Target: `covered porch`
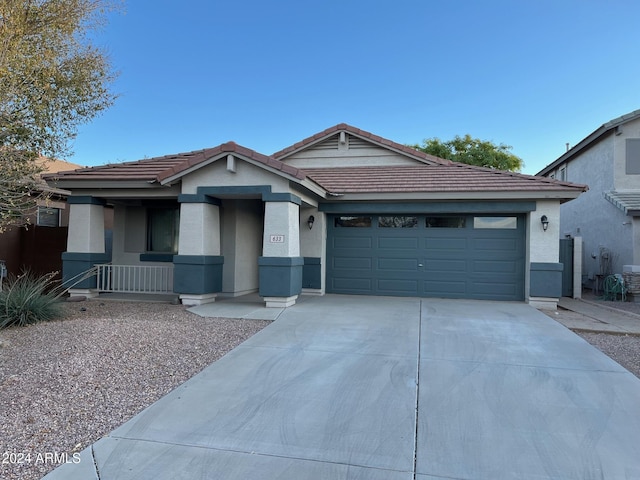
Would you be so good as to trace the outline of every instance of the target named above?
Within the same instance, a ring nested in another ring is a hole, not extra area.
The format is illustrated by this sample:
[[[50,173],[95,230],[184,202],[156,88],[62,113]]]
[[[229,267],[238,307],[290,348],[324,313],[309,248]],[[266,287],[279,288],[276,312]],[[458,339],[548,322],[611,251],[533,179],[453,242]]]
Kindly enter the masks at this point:
[[[304,237],[311,236],[307,212],[313,212],[315,227],[320,231],[324,216],[293,193],[272,193],[269,186],[228,189],[221,187],[204,187],[196,194],[180,194],[174,199],[143,200],[88,197],[72,197],[67,251],[63,254],[64,276],[70,278],[90,269],[95,269],[95,276],[87,278],[70,290],[70,296],[96,297],[102,293],[177,295],[183,304],[197,305],[213,302],[219,295],[234,297],[257,293],[268,307],[285,307],[293,305],[302,292],[305,258],[301,256],[301,223]],[[318,252],[310,252],[307,244],[306,252],[315,254],[307,259],[306,285],[317,293],[321,288]],[[104,209],[108,204],[114,207],[113,245],[111,253],[105,250],[103,219]]]

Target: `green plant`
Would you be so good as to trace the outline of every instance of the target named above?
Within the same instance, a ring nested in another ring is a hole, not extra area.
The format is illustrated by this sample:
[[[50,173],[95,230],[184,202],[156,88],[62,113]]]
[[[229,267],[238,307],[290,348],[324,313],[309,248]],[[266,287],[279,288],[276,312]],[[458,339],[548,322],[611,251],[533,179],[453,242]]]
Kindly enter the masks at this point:
[[[12,326],[21,326],[50,320],[61,317],[64,313],[60,297],[64,292],[53,278],[56,272],[41,276],[37,276],[31,272],[27,271],[16,277],[11,275],[0,294],[0,329]]]

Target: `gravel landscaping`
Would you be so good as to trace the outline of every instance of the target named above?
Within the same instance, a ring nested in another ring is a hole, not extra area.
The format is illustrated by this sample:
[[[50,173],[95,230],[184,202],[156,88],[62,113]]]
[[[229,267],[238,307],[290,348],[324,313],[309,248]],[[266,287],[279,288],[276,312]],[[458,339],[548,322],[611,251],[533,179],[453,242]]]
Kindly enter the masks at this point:
[[[0,331],[0,464],[0,478],[4,480],[38,480],[66,457],[73,461],[73,455],[114,429],[270,323],[263,321],[200,317],[187,311],[184,306],[159,303],[102,302],[94,301],[65,304],[68,316],[63,320]]]
[[[73,461],[73,455],[111,431],[270,323],[263,321],[200,317],[187,311],[184,306],[164,303],[135,303],[94,300],[64,305],[69,315],[63,320],[43,323],[26,327],[0,330],[0,453],[0,480],[37,480],[66,459]],[[581,336],[640,378],[640,336],[577,332]],[[629,309],[640,310],[640,306],[629,305]]]

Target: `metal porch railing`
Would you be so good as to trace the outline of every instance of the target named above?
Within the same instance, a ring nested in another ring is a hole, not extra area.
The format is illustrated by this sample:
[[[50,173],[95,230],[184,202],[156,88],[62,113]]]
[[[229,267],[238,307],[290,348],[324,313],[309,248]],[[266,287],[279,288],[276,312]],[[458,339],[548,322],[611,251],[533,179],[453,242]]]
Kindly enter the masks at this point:
[[[105,264],[97,265],[97,286],[99,291],[104,292],[131,293],[164,294],[173,293],[173,266],[122,265]]]

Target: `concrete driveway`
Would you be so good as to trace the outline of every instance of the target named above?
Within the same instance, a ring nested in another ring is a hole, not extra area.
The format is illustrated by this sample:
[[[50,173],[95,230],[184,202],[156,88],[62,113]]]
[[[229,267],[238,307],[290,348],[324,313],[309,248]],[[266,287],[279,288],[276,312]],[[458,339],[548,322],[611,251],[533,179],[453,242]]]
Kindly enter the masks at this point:
[[[46,479],[247,479],[490,479],[640,479],[640,380],[552,319],[525,304],[478,301],[328,295],[309,298],[282,313],[278,320],[82,453],[80,463],[64,465],[48,475]]]

